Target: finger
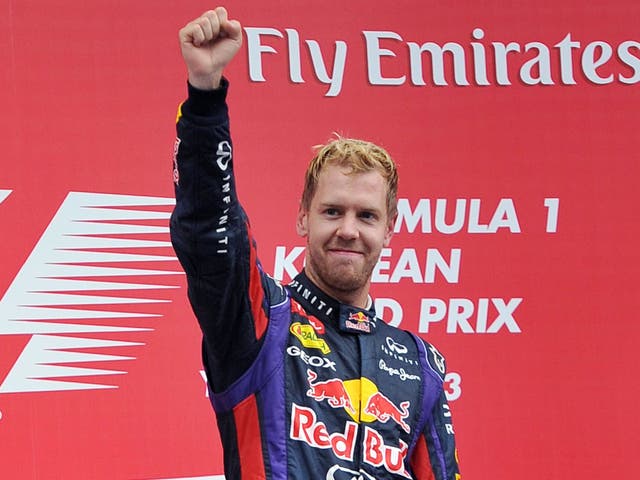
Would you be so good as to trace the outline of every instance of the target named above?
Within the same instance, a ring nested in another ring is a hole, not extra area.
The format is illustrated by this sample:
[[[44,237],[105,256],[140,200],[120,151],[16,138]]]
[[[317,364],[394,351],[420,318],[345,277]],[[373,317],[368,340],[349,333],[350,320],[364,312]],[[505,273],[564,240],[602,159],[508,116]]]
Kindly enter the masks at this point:
[[[179,35],[181,43],[186,44],[193,44],[194,46],[198,46],[202,44],[205,40],[205,36],[201,26],[196,23],[196,20],[187,24],[184,28],[180,30]]]
[[[217,36],[217,32],[214,33],[215,29],[210,18],[207,16],[203,16],[197,20],[197,25],[201,28],[204,38],[204,42],[212,41]]]
[[[199,25],[195,25],[192,31],[192,41],[193,45],[198,46],[202,45],[206,40],[205,35],[202,29]]]
[[[217,7],[214,11],[219,19],[221,24],[227,23],[228,19],[228,13],[225,7]]]
[[[208,40],[212,40],[218,37],[220,30],[220,22],[216,11],[209,11],[202,15],[201,19],[207,26],[206,28],[210,29],[211,35]]]

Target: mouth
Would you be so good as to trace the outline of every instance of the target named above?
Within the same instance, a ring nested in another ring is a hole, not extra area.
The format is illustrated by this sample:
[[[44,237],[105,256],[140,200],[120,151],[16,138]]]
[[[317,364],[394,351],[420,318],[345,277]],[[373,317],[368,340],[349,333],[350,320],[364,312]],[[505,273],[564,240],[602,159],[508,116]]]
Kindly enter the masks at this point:
[[[355,250],[340,248],[331,248],[327,250],[331,254],[339,256],[351,257],[355,257],[364,255],[363,252],[362,252]]]

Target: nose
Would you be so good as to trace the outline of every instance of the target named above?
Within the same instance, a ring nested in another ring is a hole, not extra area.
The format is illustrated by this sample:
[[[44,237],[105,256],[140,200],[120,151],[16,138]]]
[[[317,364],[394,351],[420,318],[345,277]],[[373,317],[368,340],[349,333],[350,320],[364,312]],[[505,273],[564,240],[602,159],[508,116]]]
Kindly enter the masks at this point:
[[[355,215],[351,214],[347,214],[342,217],[336,233],[340,238],[347,240],[352,240],[358,238],[359,234],[357,223],[357,219]]]

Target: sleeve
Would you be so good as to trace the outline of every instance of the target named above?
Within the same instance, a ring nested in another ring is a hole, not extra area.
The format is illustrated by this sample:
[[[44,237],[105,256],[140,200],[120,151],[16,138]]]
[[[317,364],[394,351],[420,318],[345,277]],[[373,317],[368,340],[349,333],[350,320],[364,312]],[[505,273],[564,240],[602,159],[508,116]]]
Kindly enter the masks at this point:
[[[233,169],[233,152],[226,101],[228,83],[224,78],[219,90],[201,91],[189,85],[189,97],[179,108],[177,123],[177,137],[174,152],[174,174],[176,205],[171,217],[170,226],[172,244],[187,277],[188,297],[203,333],[203,363],[213,392],[223,391],[247,370],[258,354],[268,324],[269,296],[278,292],[274,281],[265,275],[260,266],[247,218],[237,198]]]
[[[434,390],[435,399],[429,411],[425,412],[427,420],[413,452],[410,461],[414,477],[418,480],[461,480],[451,411],[443,387],[446,369],[444,358],[435,347],[424,341],[428,376],[437,383],[431,383],[425,377],[427,388]]]

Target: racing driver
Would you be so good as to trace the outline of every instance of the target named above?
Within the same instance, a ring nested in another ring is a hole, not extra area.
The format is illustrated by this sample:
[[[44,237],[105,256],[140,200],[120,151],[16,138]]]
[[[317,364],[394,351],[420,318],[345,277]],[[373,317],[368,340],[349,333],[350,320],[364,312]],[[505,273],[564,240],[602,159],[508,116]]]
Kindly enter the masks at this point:
[[[225,100],[229,84],[222,72],[241,47],[242,31],[239,21],[229,19],[226,10],[219,6],[187,24],[178,35],[188,74],[188,99],[181,105],[178,116],[174,166],[176,206],[171,219],[172,242],[187,276],[189,299],[203,333],[203,359],[223,447],[225,479],[326,479],[330,480],[413,479],[456,480],[460,478],[450,412],[443,389],[445,366],[441,353],[414,334],[389,326],[376,317],[369,294],[371,273],[383,248],[389,244],[396,215],[397,172],[394,163],[384,149],[365,141],[339,138],[320,148],[308,167],[296,224],[297,233],[306,239],[305,268],[289,285],[282,286],[261,269],[248,220],[235,194],[233,149]]]

